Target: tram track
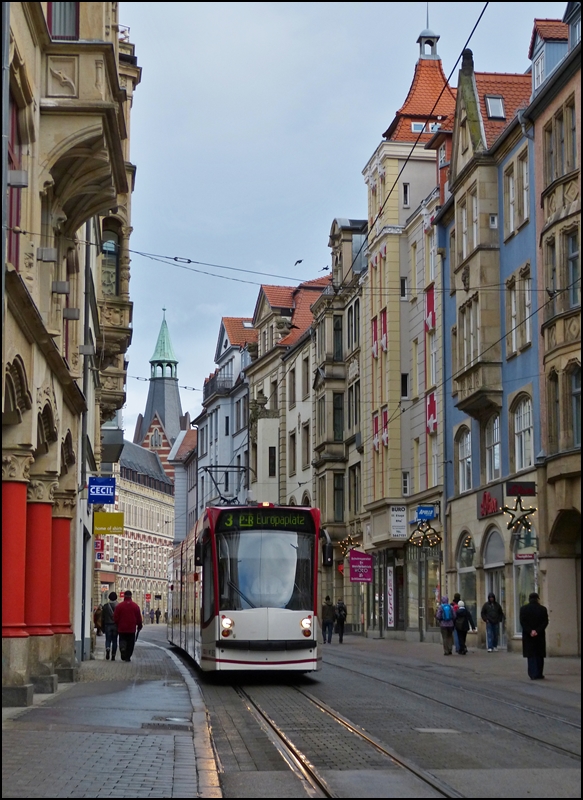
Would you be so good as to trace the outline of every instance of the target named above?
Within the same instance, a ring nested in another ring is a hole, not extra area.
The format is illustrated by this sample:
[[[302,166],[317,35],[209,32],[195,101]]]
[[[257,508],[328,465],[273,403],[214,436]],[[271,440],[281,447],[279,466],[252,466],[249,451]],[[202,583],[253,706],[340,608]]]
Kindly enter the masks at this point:
[[[284,759],[302,782],[309,796],[330,798],[339,797],[311,760],[292,740],[270,714],[252,695],[252,690],[236,686],[235,690],[250,712],[278,750]],[[330,722],[341,726],[344,731],[357,737],[359,741],[388,759],[393,769],[395,765],[403,770],[416,777],[442,797],[451,798],[465,797],[455,789],[405,758],[364,730],[306,691],[297,687],[290,687],[302,696],[314,707],[326,715]]]
[[[371,680],[396,689],[418,698],[428,701],[489,724],[531,742],[535,742],[544,748],[579,761],[581,760],[581,754],[573,750],[551,743],[546,739],[519,730],[494,719],[466,709],[460,704],[453,704],[386,679],[363,673],[362,671],[334,662],[334,667]],[[470,694],[474,694],[514,708],[580,730],[581,726],[572,722],[523,705],[509,702],[461,687],[450,686],[450,688]],[[313,699],[310,695],[299,688],[298,691]]]

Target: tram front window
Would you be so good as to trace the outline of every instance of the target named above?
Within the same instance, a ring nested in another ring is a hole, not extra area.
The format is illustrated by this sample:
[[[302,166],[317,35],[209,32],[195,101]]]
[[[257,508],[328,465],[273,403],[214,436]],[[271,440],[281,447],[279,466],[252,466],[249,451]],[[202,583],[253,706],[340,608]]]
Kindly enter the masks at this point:
[[[242,532],[217,533],[217,549],[218,553],[220,610],[231,610],[272,607],[299,610],[313,608],[313,564],[315,539],[313,535],[288,531],[247,530]]]

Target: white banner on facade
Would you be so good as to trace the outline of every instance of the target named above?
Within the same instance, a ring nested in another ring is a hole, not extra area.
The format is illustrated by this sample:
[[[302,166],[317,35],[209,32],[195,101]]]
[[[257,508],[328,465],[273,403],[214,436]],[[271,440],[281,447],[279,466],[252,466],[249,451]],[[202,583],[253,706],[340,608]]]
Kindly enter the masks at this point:
[[[408,539],[407,512],[407,507],[392,505],[390,508],[390,519],[391,529],[390,534],[393,539]]]
[[[387,627],[395,627],[394,602],[394,570],[393,566],[387,566]]]

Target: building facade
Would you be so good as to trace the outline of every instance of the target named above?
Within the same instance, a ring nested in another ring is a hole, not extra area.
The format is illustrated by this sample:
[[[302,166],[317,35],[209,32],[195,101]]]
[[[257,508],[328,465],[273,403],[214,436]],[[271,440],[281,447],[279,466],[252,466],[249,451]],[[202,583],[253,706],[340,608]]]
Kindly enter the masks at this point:
[[[99,473],[101,461],[113,455],[107,449],[109,434],[101,438],[101,427],[125,402],[126,351],[131,339],[129,244],[134,166],[130,163],[128,129],[133,92],[141,77],[134,50],[118,20],[118,3],[10,3],[9,92],[3,94],[8,120],[8,170],[6,238],[3,242],[3,704],[30,705],[34,691],[54,692],[59,680],[74,680],[77,661],[89,657],[92,545],[91,518],[84,489],[87,477]]]

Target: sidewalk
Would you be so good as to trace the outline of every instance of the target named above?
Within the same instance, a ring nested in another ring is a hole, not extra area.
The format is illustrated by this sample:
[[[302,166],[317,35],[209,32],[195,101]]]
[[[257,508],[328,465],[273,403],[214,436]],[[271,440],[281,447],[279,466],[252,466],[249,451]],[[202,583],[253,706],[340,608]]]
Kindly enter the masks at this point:
[[[223,797],[210,738],[206,709],[196,680],[174,653],[164,648],[167,626],[146,624],[141,634],[131,663],[105,661],[104,637],[97,637],[95,659],[81,664],[79,683],[61,685],[56,695],[36,695],[33,707],[3,709],[3,798]],[[579,658],[550,658],[545,660],[545,681],[529,681],[525,661],[519,653],[488,652],[470,647],[468,655],[444,657],[441,645],[347,634],[341,646],[335,634],[331,646],[326,645],[321,679],[326,681],[326,661],[358,654],[377,665],[396,666],[428,670],[447,677],[476,678],[479,685],[506,698],[536,706],[549,713],[577,717],[581,695],[581,663]]]
[[[206,711],[197,683],[175,654],[161,647],[166,638],[166,625],[145,625],[140,635],[131,663],[105,661],[104,637],[97,637],[95,659],[81,663],[79,683],[61,685],[55,695],[35,695],[33,707],[3,709],[3,798],[127,797],[222,797],[209,731]]]

